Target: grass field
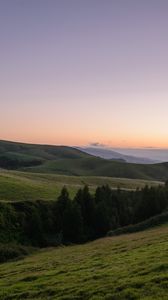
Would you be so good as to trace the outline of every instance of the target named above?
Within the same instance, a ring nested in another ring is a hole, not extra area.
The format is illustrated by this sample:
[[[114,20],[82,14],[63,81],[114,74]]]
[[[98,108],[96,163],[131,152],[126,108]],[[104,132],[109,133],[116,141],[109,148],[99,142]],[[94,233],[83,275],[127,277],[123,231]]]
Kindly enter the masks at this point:
[[[0,199],[3,200],[17,201],[20,200],[31,200],[42,199],[49,200],[56,199],[60,192],[60,191],[64,185],[66,185],[72,197],[78,189],[86,184],[88,185],[91,191],[94,191],[96,187],[105,184],[109,184],[113,189],[118,187],[128,189],[136,189],[137,187],[141,188],[147,184],[150,186],[161,184],[160,182],[154,181],[141,180],[133,179],[115,178],[109,177],[98,177],[90,176],[86,177],[82,176],[68,176],[62,175],[33,173],[14,171],[5,171],[1,169],[0,174]]]
[[[62,299],[71,300],[75,299],[114,300],[127,300],[131,299],[156,300],[167,300],[168,288],[168,226],[164,225],[154,229],[138,233],[102,239],[83,245],[54,248],[43,250],[24,259],[19,261],[2,264],[0,266],[0,300],[19,299],[34,299],[38,300],[51,299]]]

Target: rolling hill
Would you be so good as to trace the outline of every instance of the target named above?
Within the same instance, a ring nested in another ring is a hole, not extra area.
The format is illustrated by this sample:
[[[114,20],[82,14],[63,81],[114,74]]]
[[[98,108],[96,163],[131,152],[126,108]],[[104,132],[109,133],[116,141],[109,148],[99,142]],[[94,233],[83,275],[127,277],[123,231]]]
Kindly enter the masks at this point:
[[[29,158],[29,160],[32,159],[37,159],[42,161],[42,162],[46,160],[65,159],[70,159],[83,158],[90,157],[90,155],[83,152],[77,149],[71,147],[63,146],[42,145],[36,144],[28,144],[15,142],[5,141],[0,140],[0,156],[5,155],[10,158],[17,158],[24,161],[25,160]]]
[[[44,173],[51,173],[64,175],[85,176],[100,176],[138,179],[153,180],[167,180],[168,176],[168,163],[150,164],[149,165],[143,164],[137,164],[114,161],[92,156],[77,149],[71,147],[61,146],[38,145],[18,143],[4,141],[0,141],[0,167],[3,168],[29,172]]]
[[[71,197],[73,197],[79,188],[85,186],[83,185],[88,185],[91,192],[94,192],[97,186],[100,186],[108,184],[111,188],[115,188],[119,187],[123,189],[131,189],[142,188],[147,184],[150,186],[156,186],[162,183],[157,181],[152,181],[133,179],[119,178],[88,176],[72,176],[40,173],[36,173],[15,171],[4,170],[0,169],[0,200],[11,201],[34,200],[40,199],[45,200],[55,200],[60,193],[63,186],[67,187]]]
[[[137,233],[105,238],[83,245],[79,245],[55,248],[43,249],[19,261],[0,264],[0,300],[15,299],[40,300],[44,299],[61,300],[83,299],[98,300],[109,300],[113,299],[120,300],[136,299],[147,300],[167,300],[168,288],[168,264],[167,260],[168,244],[168,225],[163,225],[156,228]]]

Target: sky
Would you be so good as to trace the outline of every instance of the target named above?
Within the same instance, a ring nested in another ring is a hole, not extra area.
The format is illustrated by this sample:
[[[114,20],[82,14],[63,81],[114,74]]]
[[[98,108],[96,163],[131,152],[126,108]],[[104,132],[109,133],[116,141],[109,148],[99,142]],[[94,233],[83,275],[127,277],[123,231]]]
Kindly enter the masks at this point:
[[[46,144],[83,145],[98,143],[112,147],[151,147],[168,148],[168,36],[167,32],[168,24],[168,0],[20,0],[0,0],[0,139]]]

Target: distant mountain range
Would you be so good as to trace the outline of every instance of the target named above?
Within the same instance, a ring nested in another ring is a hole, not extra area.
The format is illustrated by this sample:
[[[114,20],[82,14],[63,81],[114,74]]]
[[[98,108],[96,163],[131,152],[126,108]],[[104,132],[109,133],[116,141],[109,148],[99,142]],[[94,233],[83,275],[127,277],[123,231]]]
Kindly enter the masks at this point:
[[[77,149],[79,149],[91,155],[95,155],[93,156],[104,158],[104,159],[115,160],[131,163],[144,164],[151,164],[155,163],[160,162],[159,160],[147,158],[145,157],[140,157],[133,155],[128,155],[117,152],[109,148],[93,147],[81,147]]]
[[[134,160],[128,156],[118,156],[114,150],[112,159],[105,159],[100,157],[89,154],[76,148],[64,146],[44,145],[19,143],[6,141],[0,141],[0,168],[12,170],[41,173],[49,173],[80,176],[94,176],[113,177],[137,179],[162,180],[161,181],[168,179],[168,163],[158,163],[152,164],[138,163],[127,162],[125,159]],[[140,158],[134,158],[136,162]]]
[[[167,162],[168,160],[168,149],[152,148],[113,148],[110,150],[113,150],[117,152],[120,152],[121,154],[141,157],[142,158],[149,158],[152,160],[154,160],[160,162]]]

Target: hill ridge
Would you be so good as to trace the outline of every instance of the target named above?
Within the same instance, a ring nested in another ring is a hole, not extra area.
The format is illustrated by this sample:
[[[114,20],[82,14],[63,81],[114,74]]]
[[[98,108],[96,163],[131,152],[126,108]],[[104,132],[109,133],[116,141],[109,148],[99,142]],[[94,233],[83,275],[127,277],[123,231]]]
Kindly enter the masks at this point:
[[[65,175],[88,176],[99,176],[114,177],[138,179],[156,180],[165,181],[168,177],[168,163],[147,164],[138,164],[115,161],[101,158],[93,156],[73,147],[65,146],[30,144],[15,142],[5,141],[0,140],[0,167],[6,169],[25,171],[27,172],[52,173]]]

